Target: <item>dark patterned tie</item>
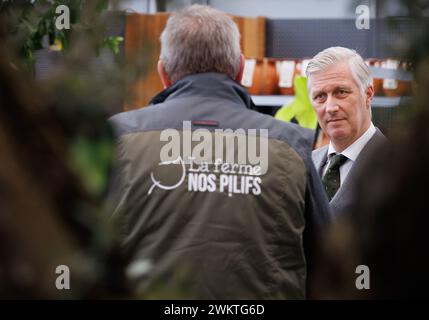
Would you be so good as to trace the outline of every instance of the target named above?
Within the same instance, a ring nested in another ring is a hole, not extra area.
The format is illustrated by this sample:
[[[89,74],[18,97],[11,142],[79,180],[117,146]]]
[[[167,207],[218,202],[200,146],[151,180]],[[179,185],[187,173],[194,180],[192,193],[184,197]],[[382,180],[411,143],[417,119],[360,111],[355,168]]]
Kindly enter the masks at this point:
[[[329,201],[333,198],[340,186],[340,172],[339,168],[349,159],[347,157],[341,154],[337,154],[332,156],[329,163],[329,166],[324,175],[322,179]]]

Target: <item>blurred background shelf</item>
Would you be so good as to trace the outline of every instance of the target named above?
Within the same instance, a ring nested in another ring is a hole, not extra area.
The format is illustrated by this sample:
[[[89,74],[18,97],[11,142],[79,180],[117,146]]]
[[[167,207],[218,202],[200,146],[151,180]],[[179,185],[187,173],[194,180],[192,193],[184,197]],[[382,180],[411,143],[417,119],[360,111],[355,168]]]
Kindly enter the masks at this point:
[[[294,96],[276,95],[252,95],[251,97],[256,106],[268,106],[270,107],[281,106],[291,102],[294,98]]]

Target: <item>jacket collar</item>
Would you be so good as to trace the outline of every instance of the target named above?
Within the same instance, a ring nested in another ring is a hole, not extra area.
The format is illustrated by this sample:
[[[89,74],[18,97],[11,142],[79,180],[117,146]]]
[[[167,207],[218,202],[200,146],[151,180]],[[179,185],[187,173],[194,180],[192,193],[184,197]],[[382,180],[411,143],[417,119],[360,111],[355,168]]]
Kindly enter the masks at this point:
[[[256,108],[251,98],[248,94],[245,88],[240,85],[225,74],[217,73],[200,73],[187,76],[161,92],[153,98],[150,102],[151,105],[165,102],[172,99],[190,96],[194,97],[199,96],[206,98],[224,99],[230,101],[228,102],[234,101],[238,104],[249,109],[255,110]]]

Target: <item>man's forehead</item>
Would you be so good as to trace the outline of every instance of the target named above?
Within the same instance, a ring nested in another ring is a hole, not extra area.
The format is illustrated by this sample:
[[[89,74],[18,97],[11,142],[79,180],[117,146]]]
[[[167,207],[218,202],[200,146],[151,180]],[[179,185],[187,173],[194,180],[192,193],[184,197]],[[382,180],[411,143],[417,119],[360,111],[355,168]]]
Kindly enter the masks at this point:
[[[352,85],[354,82],[350,69],[347,64],[340,64],[334,65],[324,70],[319,71],[312,74],[310,83],[312,91],[335,87],[346,86]]]

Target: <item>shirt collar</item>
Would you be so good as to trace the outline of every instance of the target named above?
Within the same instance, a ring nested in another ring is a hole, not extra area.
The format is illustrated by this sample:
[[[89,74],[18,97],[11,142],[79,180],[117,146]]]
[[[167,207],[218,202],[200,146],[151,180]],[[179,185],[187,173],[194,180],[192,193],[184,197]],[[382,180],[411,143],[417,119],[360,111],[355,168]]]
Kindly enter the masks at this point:
[[[353,161],[355,161],[362,150],[375,133],[376,129],[372,122],[371,123],[369,127],[364,134],[360,137],[353,143],[344,150],[341,153],[349,159]],[[334,148],[331,142],[329,143],[328,152],[328,157],[329,157],[333,154],[337,153]]]

